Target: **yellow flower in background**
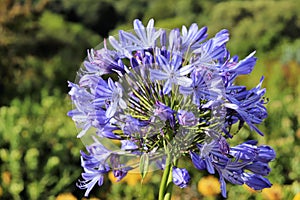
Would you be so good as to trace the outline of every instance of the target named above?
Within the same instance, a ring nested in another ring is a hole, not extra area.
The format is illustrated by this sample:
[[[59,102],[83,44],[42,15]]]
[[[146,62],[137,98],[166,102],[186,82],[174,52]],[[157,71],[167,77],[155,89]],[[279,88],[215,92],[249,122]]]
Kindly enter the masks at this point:
[[[262,190],[262,194],[264,199],[269,200],[279,200],[283,199],[282,196],[283,196],[282,191],[282,189],[280,185],[278,185],[274,184],[271,188],[267,188]]]
[[[11,173],[8,171],[4,171],[3,173],[2,171],[1,177],[2,175],[2,180],[5,185],[9,185],[11,181]]]
[[[199,182],[198,183],[198,191],[204,196],[214,196],[220,194],[221,190],[220,188],[220,184],[217,178],[213,176],[207,176],[202,178],[201,178]]]
[[[1,186],[0,187],[0,198],[3,194],[3,190]]]
[[[126,181],[128,185],[133,186],[135,186],[138,182],[139,184],[142,178],[140,174],[141,173],[129,173],[125,176],[127,177],[124,177],[124,181]]]
[[[294,196],[293,200],[300,200],[300,192],[298,193]]]
[[[63,194],[59,194],[56,198],[56,200],[77,200],[77,199],[73,194],[69,193],[61,193]]]

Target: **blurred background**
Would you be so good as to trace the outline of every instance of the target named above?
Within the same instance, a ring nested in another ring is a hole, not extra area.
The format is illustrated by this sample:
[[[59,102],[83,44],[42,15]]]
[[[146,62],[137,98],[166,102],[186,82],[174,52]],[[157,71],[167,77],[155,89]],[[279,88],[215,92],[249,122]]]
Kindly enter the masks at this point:
[[[64,200],[83,199],[84,192],[76,188],[76,183],[82,170],[80,166],[80,149],[84,149],[82,142],[76,138],[77,132],[72,120],[66,116],[67,111],[73,108],[68,96],[67,80],[75,81],[76,73],[85,57],[87,49],[95,47],[107,36],[117,34],[118,29],[132,29],[132,19],[139,18],[145,23],[151,18],[155,19],[157,27],[170,28],[188,26],[195,21],[200,26],[208,26],[210,38],[217,32],[225,27],[231,32],[231,39],[227,45],[232,55],[238,54],[241,59],[256,49],[258,61],[253,74],[241,77],[238,81],[250,88],[255,87],[261,76],[265,76],[264,86],[267,90],[269,116],[260,128],[266,135],[262,138],[245,127],[231,143],[236,144],[248,139],[258,139],[260,144],[268,144],[275,148],[278,157],[271,164],[272,171],[269,177],[273,184],[272,188],[256,192],[244,186],[227,185],[228,199],[263,199],[270,200],[291,199],[300,200],[300,78],[300,7],[297,0],[288,1],[255,0],[251,1],[219,0],[206,1],[202,0],[138,0],[0,0],[0,199],[55,199]],[[141,184],[140,175],[131,175],[118,184],[109,174],[101,188],[97,187],[91,192],[90,199],[156,199],[161,172],[154,172]],[[195,170],[189,161],[181,163],[189,169],[192,179],[191,186],[183,190],[175,189],[173,199],[221,199],[218,182],[216,178],[210,176],[206,173]]]

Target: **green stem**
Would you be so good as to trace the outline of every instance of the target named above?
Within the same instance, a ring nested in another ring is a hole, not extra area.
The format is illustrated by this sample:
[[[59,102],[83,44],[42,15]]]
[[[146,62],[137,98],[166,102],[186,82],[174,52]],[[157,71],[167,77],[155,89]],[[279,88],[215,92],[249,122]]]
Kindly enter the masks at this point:
[[[170,166],[170,171],[168,177],[166,187],[166,191],[164,196],[164,200],[170,200],[172,195],[173,184],[172,179],[172,167],[170,164],[171,168]]]
[[[174,184],[173,183],[172,167],[172,166],[171,164],[170,167],[170,171],[168,176],[167,185],[166,191],[165,193],[164,200],[171,200],[173,187]],[[178,165],[177,164],[177,160],[175,161],[174,162],[174,166]]]
[[[169,179],[169,174],[171,174],[172,167],[171,162],[171,157],[168,153],[166,163],[165,162],[165,167],[162,178],[160,185],[159,192],[159,200],[164,200],[165,192],[167,188],[167,184]]]

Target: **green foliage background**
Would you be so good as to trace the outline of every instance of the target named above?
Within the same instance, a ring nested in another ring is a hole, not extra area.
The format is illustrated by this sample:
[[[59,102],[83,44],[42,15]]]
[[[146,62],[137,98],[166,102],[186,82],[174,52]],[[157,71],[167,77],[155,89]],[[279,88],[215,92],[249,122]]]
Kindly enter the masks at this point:
[[[117,0],[0,0],[0,174],[0,199],[54,199],[61,193],[71,193],[80,200],[84,194],[74,186],[81,173],[79,150],[85,148],[80,140],[76,139],[77,131],[72,121],[66,116],[66,112],[72,108],[67,95],[67,80],[73,81],[81,63],[85,59],[87,49],[95,47],[108,35],[117,34],[118,29],[132,29],[132,19],[139,18],[145,23],[151,18],[155,18],[157,27],[172,28],[197,22],[200,26],[208,26],[210,37],[223,28],[230,30],[231,39],[227,46],[232,55],[236,54],[243,57],[255,50],[257,51],[258,62],[252,75],[242,77],[239,81],[253,88],[263,74],[265,78],[264,85],[267,89],[267,96],[270,100],[268,105],[269,117],[261,127],[265,134],[265,138],[260,138],[245,128],[232,143],[237,143],[247,139],[258,139],[260,143],[273,146],[277,153],[277,158],[272,164],[271,181],[282,189],[278,191],[280,199],[292,199],[300,190],[300,144],[300,80],[298,76],[300,72],[300,8],[297,1],[265,1],[261,0],[243,1],[229,0],[225,1],[215,0],[211,1],[199,0],[150,0]],[[156,172],[151,183],[134,187],[121,183],[117,185],[112,184],[107,178],[103,187],[93,190],[92,195],[102,199],[156,199],[160,173]],[[197,182],[205,173],[196,171],[189,162],[188,167],[194,179],[188,189],[175,190],[174,199],[206,199],[196,189]],[[260,193],[250,193],[244,187],[228,185],[228,199],[271,199]],[[215,199],[222,199],[218,195]]]

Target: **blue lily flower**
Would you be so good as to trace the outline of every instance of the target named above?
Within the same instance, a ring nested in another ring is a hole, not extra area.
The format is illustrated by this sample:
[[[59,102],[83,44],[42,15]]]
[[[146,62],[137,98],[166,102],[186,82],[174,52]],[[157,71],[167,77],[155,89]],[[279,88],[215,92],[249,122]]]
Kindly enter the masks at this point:
[[[103,185],[104,177],[104,175],[108,173],[109,172],[109,168],[103,166],[99,166],[99,169],[97,170],[84,168],[85,173],[82,173],[82,176],[84,180],[77,183],[77,187],[84,190],[85,189],[86,191],[84,195],[86,197],[87,197],[94,186],[97,182],[98,186],[99,186]]]
[[[267,116],[264,95],[266,91],[262,86],[263,77],[257,86],[249,90],[244,85],[236,85],[235,81],[238,76],[251,73],[256,63],[255,52],[241,60],[236,56],[231,57],[226,45],[229,39],[229,34],[227,30],[221,30],[212,38],[205,41],[207,34],[207,27],[200,28],[194,23],[188,28],[183,26],[181,30],[177,28],[173,29],[167,34],[166,30],[154,28],[154,22],[152,18],[145,27],[139,19],[133,21],[134,31],[130,32],[120,30],[117,38],[110,36],[107,45],[105,39],[101,49],[92,49],[88,51],[88,56],[78,74],[78,84],[69,82],[70,96],[75,108],[67,113],[81,130],[77,137],[81,137],[93,127],[96,133],[93,137],[94,142],[86,147],[87,153],[81,151],[81,165],[84,170],[82,174],[83,181],[79,181],[78,187],[86,190],[85,197],[89,194],[94,185],[103,185],[103,176],[111,170],[118,181],[125,177],[137,164],[128,165],[128,158],[143,156],[143,168],[147,168],[148,163],[152,167],[156,164],[159,169],[165,170],[164,178],[172,172],[173,183],[182,188],[187,187],[191,178],[186,169],[176,167],[175,160],[183,156],[189,156],[197,170],[205,170],[211,174],[219,173],[222,195],[226,197],[226,181],[239,185],[246,184],[252,188],[258,190],[272,186],[266,177],[270,171],[269,163],[276,157],[275,151],[269,146],[257,146],[257,141],[248,141],[233,147],[229,147],[229,140],[246,124],[253,130],[263,135],[256,125],[260,124]],[[122,145],[117,145],[111,150],[106,148],[101,142],[109,140],[119,140]],[[163,200],[167,182],[162,181],[159,196]],[[233,134],[231,128],[234,124],[238,124],[238,130]],[[167,163],[173,166],[166,168]]]
[[[207,27],[202,27],[202,28],[198,30],[198,26],[196,23],[192,23],[188,30],[186,27],[187,26],[182,26],[182,51],[184,52],[189,50],[192,51],[200,47],[202,41],[205,40],[208,34],[207,33]]]
[[[150,75],[152,80],[167,80],[164,84],[163,90],[163,94],[169,94],[172,89],[172,85],[190,86],[192,84],[192,80],[189,78],[184,75],[186,75],[190,73],[193,69],[193,65],[187,65],[183,67],[181,67],[182,61],[182,57],[177,55],[173,55],[170,64],[169,62],[164,56],[158,55],[157,57],[157,61],[162,68],[162,70],[158,69],[150,69]]]
[[[177,115],[178,122],[180,125],[187,126],[193,126],[197,124],[198,120],[193,113],[193,112],[189,111],[191,112],[184,110],[178,110]]]
[[[211,174],[215,173],[215,169],[219,173],[222,193],[223,197],[226,197],[226,185],[225,180],[238,185],[246,184],[253,189],[258,190],[271,186],[270,182],[263,176],[267,175],[270,171],[267,163],[271,161],[271,157],[274,160],[272,148],[269,149],[270,159],[266,159],[267,162],[261,162],[259,155],[259,149],[262,148],[262,152],[264,152],[265,148],[264,146],[255,147],[255,141],[249,141],[235,147],[230,148],[229,154],[222,153],[222,145],[218,145],[221,139],[219,141],[215,140],[205,146],[206,145],[198,145],[200,151],[200,155],[194,152],[190,152],[191,158],[194,165],[197,169],[202,170],[206,169]],[[248,173],[249,169],[252,173]],[[228,156],[230,154],[232,158]]]
[[[187,187],[188,184],[191,178],[187,170],[183,168],[181,168],[173,167],[172,169],[173,183],[181,188],[183,188]]]
[[[122,87],[118,84],[114,83],[112,79],[110,77],[107,82],[102,79],[101,78],[96,89],[96,92],[94,104],[96,107],[100,107],[106,105],[107,109],[105,114],[107,118],[110,118],[114,116],[114,115],[117,111],[118,107],[125,108],[126,108],[126,103],[122,98],[123,91]]]

